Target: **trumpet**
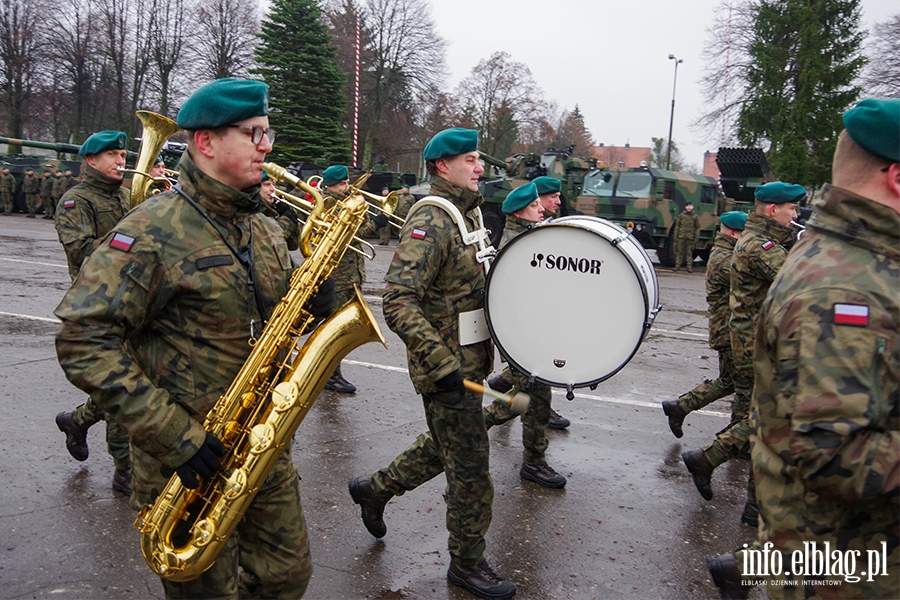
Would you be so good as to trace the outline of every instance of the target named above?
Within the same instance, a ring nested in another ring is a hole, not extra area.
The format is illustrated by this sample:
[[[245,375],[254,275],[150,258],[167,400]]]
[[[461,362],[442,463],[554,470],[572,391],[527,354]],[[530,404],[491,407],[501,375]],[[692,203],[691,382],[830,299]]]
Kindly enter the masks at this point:
[[[387,217],[389,224],[399,230],[405,225],[405,220],[395,214],[399,201],[399,196],[396,191],[392,191],[386,196],[382,196],[371,193],[361,189],[354,190],[365,198],[371,207],[368,212],[373,215],[380,213]]]
[[[303,224],[303,233],[300,239],[306,239],[305,233],[317,226],[321,227],[326,224],[321,220],[321,215],[324,205],[324,200],[318,190],[310,184],[291,174],[285,169],[273,163],[262,163],[262,167],[276,183],[285,181],[304,191],[313,198],[312,202],[307,200],[276,189],[271,197],[273,201],[284,204],[305,217],[298,217],[298,221]],[[352,244],[347,248],[370,260],[374,260],[375,256],[374,246],[365,240],[353,235],[353,242],[357,243],[362,247],[358,248]],[[304,246],[301,244],[301,252],[307,256]]]

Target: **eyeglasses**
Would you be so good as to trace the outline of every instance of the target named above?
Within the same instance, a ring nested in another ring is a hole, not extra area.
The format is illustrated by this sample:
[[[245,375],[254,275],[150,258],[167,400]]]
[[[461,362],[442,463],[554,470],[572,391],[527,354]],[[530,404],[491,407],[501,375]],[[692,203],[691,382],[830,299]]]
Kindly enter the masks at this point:
[[[262,140],[264,134],[267,137],[270,143],[274,144],[276,137],[276,131],[272,129],[264,129],[260,126],[227,125],[230,127],[252,132],[251,133],[251,140],[254,145],[258,145]]]

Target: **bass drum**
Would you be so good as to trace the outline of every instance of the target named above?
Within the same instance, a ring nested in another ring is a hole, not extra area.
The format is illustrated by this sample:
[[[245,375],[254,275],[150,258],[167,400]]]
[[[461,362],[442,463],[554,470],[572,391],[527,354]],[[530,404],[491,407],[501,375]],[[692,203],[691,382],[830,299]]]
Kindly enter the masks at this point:
[[[486,284],[485,310],[490,333],[500,352],[514,368],[548,385],[567,388],[570,399],[574,388],[594,386],[612,376],[627,364],[635,354],[660,309],[657,278],[649,256],[633,236],[620,226],[600,218],[584,216],[569,216],[538,224],[512,240],[499,252],[490,269]]]

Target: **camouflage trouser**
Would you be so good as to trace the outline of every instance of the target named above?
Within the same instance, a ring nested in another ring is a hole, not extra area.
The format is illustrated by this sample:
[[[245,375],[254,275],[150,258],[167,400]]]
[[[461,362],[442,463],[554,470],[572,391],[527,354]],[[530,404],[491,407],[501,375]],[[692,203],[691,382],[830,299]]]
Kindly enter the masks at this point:
[[[99,422],[106,420],[106,433],[107,449],[114,462],[115,468],[119,470],[126,470],[131,469],[132,463],[129,451],[130,442],[126,430],[112,419],[108,419],[104,411],[98,407],[89,396],[87,401],[75,409],[75,421],[82,428],[87,429]]]
[[[5,214],[12,214],[14,209],[13,202],[13,196],[12,192],[0,192],[0,196],[2,196],[2,201]]]
[[[39,194],[26,194],[26,205],[30,215],[34,215],[40,206],[40,198]]]
[[[281,456],[213,565],[198,578],[184,583],[178,583],[162,580],[166,598],[175,599],[212,598],[274,598],[295,599],[303,596],[310,580],[313,568],[306,524],[302,508],[298,473],[290,460],[290,447]]]
[[[675,266],[679,267],[683,265],[690,267],[693,262],[693,250],[695,244],[693,238],[675,238]]]
[[[389,465],[371,476],[370,481],[377,496],[385,502],[419,486],[442,472],[446,475],[447,483],[444,496],[447,507],[446,521],[449,534],[449,551],[454,560],[463,565],[474,565],[482,560],[485,546],[484,536],[489,528],[492,516],[493,486],[489,471],[489,447],[480,394],[467,391],[463,400],[454,392],[422,395],[429,431],[421,435]]]
[[[550,387],[539,383],[534,383],[530,389],[526,389],[528,377],[524,375],[507,368],[502,373],[503,378],[512,383],[514,387],[510,392],[526,391],[531,399],[528,410],[521,418],[522,423],[523,461],[535,465],[546,465],[546,460],[545,454],[548,446],[548,441],[546,433],[550,417],[552,396]],[[510,411],[509,403],[502,400],[496,400],[484,409],[485,424],[487,428],[505,423],[518,416]]]
[[[389,224],[382,227],[378,228],[379,236],[379,242],[382,244],[388,244],[391,237],[392,229],[391,225]]]
[[[42,206],[44,207],[44,211],[46,215],[53,216],[55,212],[55,203],[53,198],[42,198]]]
[[[734,384],[733,380],[734,366],[730,349],[718,350],[719,358],[719,377],[714,380],[706,380],[692,390],[679,397],[678,402],[681,408],[688,413],[702,408],[719,399],[734,393]]]

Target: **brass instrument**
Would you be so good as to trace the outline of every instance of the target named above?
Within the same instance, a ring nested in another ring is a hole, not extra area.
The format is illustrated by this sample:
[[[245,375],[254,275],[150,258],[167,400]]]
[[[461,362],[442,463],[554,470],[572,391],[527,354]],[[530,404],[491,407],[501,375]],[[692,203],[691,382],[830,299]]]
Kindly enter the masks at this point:
[[[130,171],[134,173],[131,186],[130,204],[132,208],[143,202],[146,198],[148,189],[153,181],[163,181],[169,189],[172,183],[166,178],[153,178],[148,173],[153,166],[166,140],[180,129],[173,120],[159,114],[147,111],[137,111],[136,115],[143,125],[140,150],[134,168],[130,170],[120,169],[120,171]]]
[[[307,258],[292,275],[290,289],[275,309],[235,380],[206,417],[204,428],[222,441],[226,449],[222,471],[193,491],[184,487],[178,475],[172,477],[153,505],[145,505],[134,525],[142,532],[141,545],[146,562],[157,575],[171,581],[180,582],[196,578],[213,564],[271,470],[339,362],[354,348],[371,340],[386,343],[373,316],[357,287],[355,298],[318,326],[300,349],[297,340],[315,320],[304,308],[336,266],[365,218],[367,202],[356,193],[327,209],[316,191],[314,207],[302,230],[301,247],[308,251]]]
[[[399,194],[395,191],[390,192],[387,196],[382,196],[371,193],[361,189],[355,190],[367,199],[372,208],[369,212],[374,215],[377,211],[385,215],[388,219],[390,225],[400,230],[405,223],[404,219],[399,217],[395,214],[399,201]]]

